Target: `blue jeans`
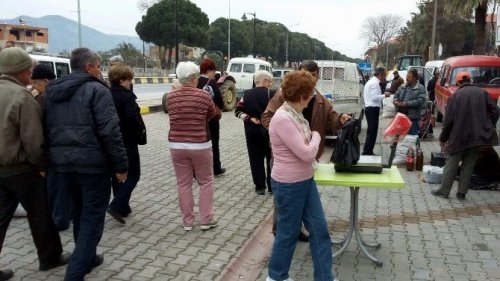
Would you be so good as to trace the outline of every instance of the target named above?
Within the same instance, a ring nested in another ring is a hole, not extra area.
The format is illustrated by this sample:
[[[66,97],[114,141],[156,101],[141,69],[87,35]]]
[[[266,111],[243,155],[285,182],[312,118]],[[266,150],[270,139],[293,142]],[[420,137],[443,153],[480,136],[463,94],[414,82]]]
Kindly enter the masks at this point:
[[[419,133],[419,123],[420,119],[412,119],[412,124],[408,133],[410,135],[418,135]]]
[[[75,244],[75,248],[69,261],[66,271],[65,280],[83,280],[85,275],[90,272],[96,253],[97,246],[102,237],[106,211],[110,197],[111,189],[111,174],[59,173],[56,173],[58,183],[69,188],[74,203],[73,220],[73,232]]]
[[[119,213],[121,216],[126,217],[131,213],[131,209],[129,204],[132,193],[138,182],[140,178],[140,159],[137,145],[134,147],[130,147],[126,148],[126,151],[129,165],[128,170],[128,175],[126,181],[123,183],[118,182],[114,176],[112,181],[113,195],[113,199],[109,206],[109,208]]]
[[[277,231],[268,266],[269,277],[275,280],[280,281],[289,278],[288,273],[297,242],[297,235],[300,231],[302,221],[308,231],[314,269],[314,281],[333,281],[332,267],[333,263],[331,242],[327,227],[326,219],[322,207],[319,194],[314,180],[312,178],[304,181],[293,183],[284,183],[278,182],[272,179],[271,183],[274,194],[274,198],[277,209]]]

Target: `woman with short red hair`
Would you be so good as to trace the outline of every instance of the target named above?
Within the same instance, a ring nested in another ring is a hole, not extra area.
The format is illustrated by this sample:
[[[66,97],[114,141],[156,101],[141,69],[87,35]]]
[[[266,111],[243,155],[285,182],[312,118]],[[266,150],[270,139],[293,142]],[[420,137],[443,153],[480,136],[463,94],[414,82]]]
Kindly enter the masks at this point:
[[[271,183],[276,206],[278,227],[268,267],[269,276],[266,281],[283,280],[290,280],[288,273],[293,255],[297,242],[297,234],[300,232],[302,221],[308,231],[314,269],[314,281],[330,281],[334,280],[332,272],[332,256],[331,243],[326,221],[319,194],[313,176],[316,163],[316,157],[321,139],[320,134],[316,131],[311,131],[309,124],[302,113],[315,93],[315,78],[307,71],[294,71],[285,76],[282,85],[282,95],[285,101],[272,117],[269,128],[270,141],[274,160],[271,175]]]
[[[209,58],[204,58],[200,65],[200,76],[198,82],[197,88],[205,90],[210,94],[214,103],[219,110],[222,110],[224,105],[222,97],[216,80],[214,79],[216,68],[214,61]],[[220,131],[220,126],[219,119],[214,119],[210,120],[208,124],[212,142],[213,158],[213,164],[214,176],[218,176],[225,173],[226,169],[222,167],[220,159],[219,145]]]

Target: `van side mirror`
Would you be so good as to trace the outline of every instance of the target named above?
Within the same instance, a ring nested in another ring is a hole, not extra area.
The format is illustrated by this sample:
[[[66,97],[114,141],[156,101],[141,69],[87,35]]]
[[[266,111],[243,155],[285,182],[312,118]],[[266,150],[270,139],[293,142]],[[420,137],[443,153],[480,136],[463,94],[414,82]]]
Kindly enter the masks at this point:
[[[441,78],[440,83],[441,86],[444,86],[447,81],[447,79],[448,78],[445,77]]]

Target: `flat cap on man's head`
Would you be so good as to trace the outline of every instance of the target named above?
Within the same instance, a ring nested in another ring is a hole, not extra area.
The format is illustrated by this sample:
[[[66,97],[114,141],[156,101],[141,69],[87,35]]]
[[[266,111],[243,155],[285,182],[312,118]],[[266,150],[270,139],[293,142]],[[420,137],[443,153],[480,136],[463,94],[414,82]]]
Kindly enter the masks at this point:
[[[32,60],[26,51],[21,48],[17,47],[12,47],[4,49],[0,52],[0,73],[5,74],[11,74],[18,73],[24,70],[28,69],[32,67]]]

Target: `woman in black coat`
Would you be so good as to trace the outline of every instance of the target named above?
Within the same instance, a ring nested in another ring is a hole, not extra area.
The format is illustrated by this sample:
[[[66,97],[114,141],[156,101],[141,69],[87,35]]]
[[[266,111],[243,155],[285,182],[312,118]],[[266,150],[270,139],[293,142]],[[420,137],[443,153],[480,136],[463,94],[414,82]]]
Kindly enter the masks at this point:
[[[198,88],[206,90],[212,97],[215,105],[219,110],[223,110],[224,103],[216,80],[214,79],[215,75],[216,67],[214,61],[208,58],[205,58],[200,65],[200,77],[198,81]],[[220,127],[218,118],[212,118],[209,122],[209,131],[211,136],[213,155],[213,162],[214,176],[219,176],[225,173],[226,169],[222,167],[220,159],[219,143],[220,133]]]
[[[140,159],[138,149],[138,144],[146,144],[146,129],[140,113],[140,109],[136,102],[136,95],[131,91],[132,81],[134,75],[132,71],[128,66],[122,65],[118,65],[111,68],[108,75],[111,85],[111,90],[115,106],[120,122],[120,127],[128,159],[128,176],[126,182],[119,182],[114,178],[112,183],[113,193],[113,199],[108,208],[108,213],[119,222],[125,224],[125,218],[132,212],[129,203],[132,192],[136,186],[140,178]]]

